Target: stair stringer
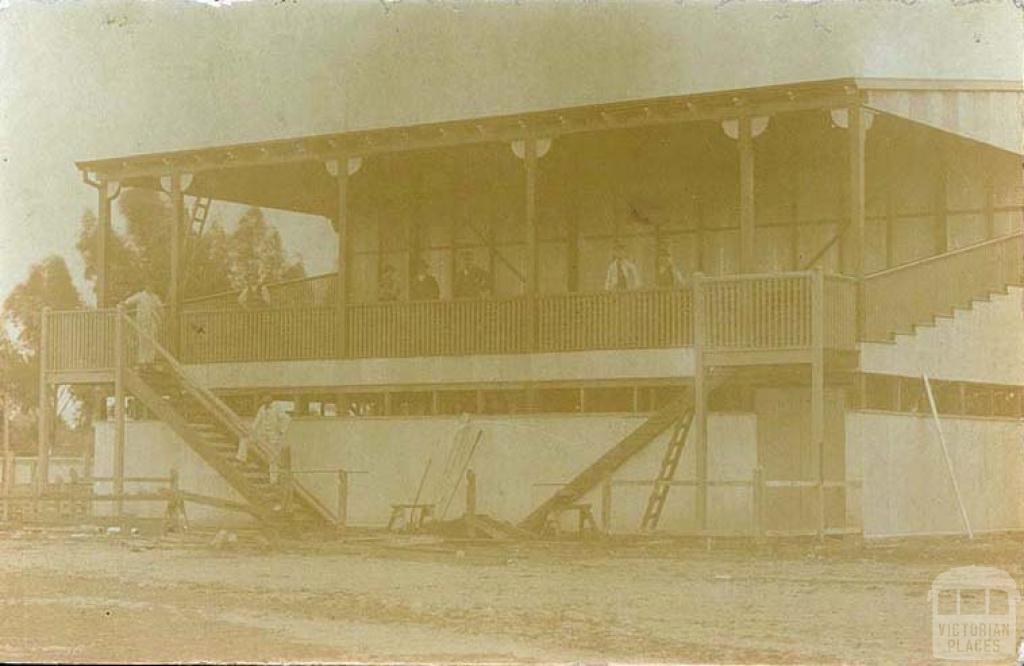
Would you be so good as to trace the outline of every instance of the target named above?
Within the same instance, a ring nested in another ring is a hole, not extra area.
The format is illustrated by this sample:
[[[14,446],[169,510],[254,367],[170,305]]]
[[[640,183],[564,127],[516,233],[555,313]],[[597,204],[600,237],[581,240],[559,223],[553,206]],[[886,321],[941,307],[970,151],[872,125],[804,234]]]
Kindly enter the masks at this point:
[[[137,398],[163,422],[169,426],[203,461],[213,469],[237,492],[253,507],[254,514],[265,520],[271,517],[269,508],[241,471],[230,465],[207,444],[204,439],[173,406],[165,400],[133,371],[125,368],[124,375],[126,389]]]
[[[861,344],[860,366],[862,371],[919,377],[923,372],[936,379],[940,379],[1012,384],[1024,384],[1024,312],[1022,308],[1023,288],[1010,285],[1007,289],[973,299],[969,308],[956,308],[950,316],[937,318],[929,325],[918,324],[912,333],[899,333],[889,342],[865,342]]]

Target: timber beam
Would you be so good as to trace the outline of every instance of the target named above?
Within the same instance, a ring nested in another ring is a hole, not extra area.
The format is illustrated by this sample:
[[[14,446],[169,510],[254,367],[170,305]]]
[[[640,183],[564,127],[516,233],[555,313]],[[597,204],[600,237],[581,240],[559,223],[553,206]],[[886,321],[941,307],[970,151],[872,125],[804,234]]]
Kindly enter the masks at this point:
[[[531,136],[557,137],[577,133],[658,126],[700,121],[720,121],[742,115],[766,115],[809,110],[844,107],[861,101],[861,92],[847,82],[829,82],[810,86],[777,86],[746,91],[660,98],[638,102],[626,102],[487,118],[416,125],[402,128],[377,129],[239,145],[119,158],[76,162],[77,167],[89,178],[116,180],[152,178],[176,171],[196,172],[320,161],[355,155],[362,157],[386,153],[444,148],[470,144],[521,141]]]

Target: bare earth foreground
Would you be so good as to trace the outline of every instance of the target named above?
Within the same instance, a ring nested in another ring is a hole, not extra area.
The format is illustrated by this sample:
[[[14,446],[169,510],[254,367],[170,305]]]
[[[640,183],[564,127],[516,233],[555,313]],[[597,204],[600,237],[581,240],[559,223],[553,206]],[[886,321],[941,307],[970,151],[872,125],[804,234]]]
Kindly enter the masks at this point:
[[[1002,538],[965,545],[948,540],[883,545],[797,544],[745,551],[729,544],[673,541],[638,543],[541,543],[510,545],[456,545],[413,539],[313,542],[271,548],[245,536],[226,550],[208,546],[210,535],[164,540],[53,529],[44,531],[0,531],[0,660],[73,661],[289,660],[456,661],[603,661],[932,663],[930,643],[931,617],[927,593],[933,577],[947,568],[969,564],[998,566],[1020,581],[1022,540]]]

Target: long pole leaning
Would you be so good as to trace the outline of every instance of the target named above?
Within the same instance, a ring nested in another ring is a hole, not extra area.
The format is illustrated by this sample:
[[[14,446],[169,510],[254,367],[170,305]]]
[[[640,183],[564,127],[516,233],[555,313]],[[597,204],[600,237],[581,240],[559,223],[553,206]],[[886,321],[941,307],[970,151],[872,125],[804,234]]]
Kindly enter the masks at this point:
[[[951,458],[948,451],[947,445],[941,425],[931,385],[927,373],[922,376],[933,420],[934,425],[954,492],[960,514],[964,527],[969,539],[973,539],[974,535],[956,477]]]

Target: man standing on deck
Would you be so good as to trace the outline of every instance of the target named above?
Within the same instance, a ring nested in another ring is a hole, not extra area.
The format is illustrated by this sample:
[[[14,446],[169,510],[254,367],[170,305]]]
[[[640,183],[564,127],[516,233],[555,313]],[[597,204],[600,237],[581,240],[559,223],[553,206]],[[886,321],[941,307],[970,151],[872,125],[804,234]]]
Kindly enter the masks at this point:
[[[605,291],[619,291],[634,290],[640,287],[639,273],[635,263],[627,257],[625,247],[621,242],[616,242],[613,249],[613,258],[608,267],[606,275]]]
[[[684,283],[683,275],[676,265],[671,255],[667,249],[662,248],[657,251],[657,264],[655,280],[656,285],[659,289],[680,288]]]
[[[422,259],[416,259],[416,273],[410,284],[410,300],[417,301],[429,301],[438,300],[440,296],[439,286],[436,279],[430,274],[428,264]]]
[[[477,265],[472,250],[463,250],[459,255],[460,265],[454,277],[453,297],[457,299],[478,299],[487,297],[491,294],[490,276],[486,271]]]
[[[136,363],[140,365],[152,364],[156,359],[156,351],[155,344],[158,340],[162,321],[162,312],[163,304],[155,292],[152,283],[147,282],[142,290],[128,297],[123,301],[123,305],[130,310],[134,310],[136,323],[139,333],[138,338]]]

